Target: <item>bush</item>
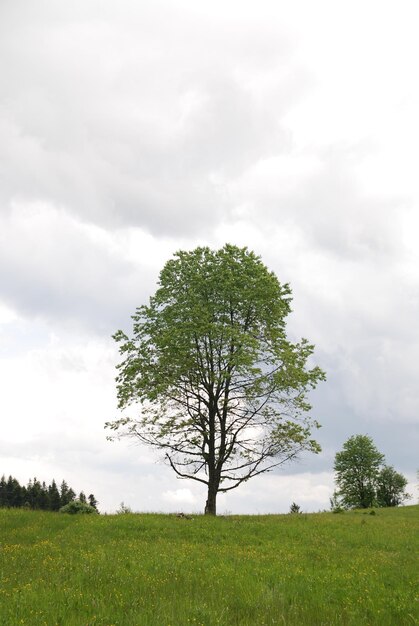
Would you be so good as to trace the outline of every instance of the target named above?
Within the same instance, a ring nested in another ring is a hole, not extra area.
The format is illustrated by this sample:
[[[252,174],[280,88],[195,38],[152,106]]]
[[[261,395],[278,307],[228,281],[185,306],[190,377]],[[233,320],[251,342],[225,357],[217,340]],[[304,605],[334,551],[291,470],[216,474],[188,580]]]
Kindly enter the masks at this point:
[[[95,508],[88,504],[79,500],[74,500],[59,509],[59,513],[76,514],[86,514],[99,513]]]

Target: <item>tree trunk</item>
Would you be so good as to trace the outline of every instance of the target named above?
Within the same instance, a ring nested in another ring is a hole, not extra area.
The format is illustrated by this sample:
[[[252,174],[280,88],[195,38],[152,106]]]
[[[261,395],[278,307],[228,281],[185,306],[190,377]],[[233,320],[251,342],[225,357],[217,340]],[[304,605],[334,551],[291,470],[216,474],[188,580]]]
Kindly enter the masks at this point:
[[[216,515],[216,503],[217,489],[214,484],[209,484],[208,487],[208,492],[207,499],[205,507],[205,515]]]

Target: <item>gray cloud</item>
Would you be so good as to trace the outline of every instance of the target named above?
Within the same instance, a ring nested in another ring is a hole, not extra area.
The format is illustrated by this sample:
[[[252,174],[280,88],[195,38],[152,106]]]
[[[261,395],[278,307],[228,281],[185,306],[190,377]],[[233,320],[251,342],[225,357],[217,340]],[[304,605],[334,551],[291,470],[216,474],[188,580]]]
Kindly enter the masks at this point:
[[[156,278],[149,269],[124,257],[124,244],[113,245],[104,232],[94,227],[89,227],[70,217],[63,211],[59,211],[37,204],[15,208],[11,214],[0,219],[0,298],[28,318],[38,317],[57,323],[75,325],[90,331],[109,334],[125,321],[138,305],[146,299]]]
[[[370,153],[367,147],[342,145],[303,152],[292,152],[255,163],[237,178],[230,181],[230,194],[241,207],[239,214],[243,218],[257,222],[263,222],[268,232],[273,224],[286,229],[291,226],[303,234],[305,247],[312,249],[318,249],[340,259],[346,258],[357,263],[374,259],[387,264],[392,262],[403,246],[400,211],[406,208],[410,199],[406,196],[389,197],[385,195],[372,196],[363,190],[357,178],[356,169]]]
[[[224,180],[263,156],[287,149],[289,138],[281,126],[281,119],[307,78],[295,71],[290,79],[289,46],[276,30],[230,22],[220,38],[220,23],[197,19],[190,23],[188,9],[178,12],[165,3],[139,10],[130,2],[122,15],[104,2],[102,19],[98,17],[98,4],[87,9],[85,3],[76,3],[71,11],[48,2],[41,3],[39,15],[24,11],[22,3],[4,5],[0,53],[3,82],[0,99],[3,212],[12,199],[49,201],[86,220],[111,228],[129,225],[144,227],[155,233],[177,234],[212,227],[221,216],[228,214],[229,205],[224,196]],[[266,98],[261,98],[260,87],[254,82],[266,76]]]

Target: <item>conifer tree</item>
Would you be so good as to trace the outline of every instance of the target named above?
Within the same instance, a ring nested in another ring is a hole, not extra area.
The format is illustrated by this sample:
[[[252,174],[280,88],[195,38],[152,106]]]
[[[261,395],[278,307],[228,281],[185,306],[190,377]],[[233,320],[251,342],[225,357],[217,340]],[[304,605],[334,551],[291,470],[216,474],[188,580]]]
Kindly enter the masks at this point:
[[[93,494],[90,494],[88,497],[88,502],[90,505],[91,506],[97,510],[98,510],[97,508],[98,502],[95,498]]]
[[[0,507],[6,507],[7,505],[7,482],[4,474],[3,474],[0,480]]]
[[[70,488],[69,487],[65,481],[63,480],[61,484],[60,491],[60,502],[61,506],[64,506],[70,502],[75,499],[75,492]]]
[[[49,498],[50,510],[54,511],[58,511],[61,505],[60,496],[55,480],[54,479],[48,489],[49,494]]]
[[[11,476],[9,476],[6,487],[7,506],[12,507],[19,507],[23,505],[22,498],[22,489],[19,483],[16,479]]]
[[[4,474],[0,477],[0,507],[15,507],[13,508],[24,507],[35,509],[57,511],[63,506],[75,500],[76,494],[63,479],[59,490],[54,478],[49,486],[43,480],[42,484],[37,478],[29,479],[27,486],[20,485],[19,481],[10,475],[7,480]],[[97,511],[97,501],[92,493],[89,496],[89,502]],[[87,498],[82,490],[79,495],[79,499],[82,503],[87,504]]]

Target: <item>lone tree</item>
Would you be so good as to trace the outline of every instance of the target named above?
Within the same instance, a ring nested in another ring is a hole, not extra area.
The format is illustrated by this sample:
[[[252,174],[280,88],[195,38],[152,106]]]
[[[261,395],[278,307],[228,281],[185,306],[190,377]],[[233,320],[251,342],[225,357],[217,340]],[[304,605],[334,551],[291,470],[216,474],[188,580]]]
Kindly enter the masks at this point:
[[[133,333],[131,339],[121,330],[115,334],[123,360],[118,366],[117,387],[120,410],[137,403],[139,413],[136,418],[124,417],[105,425],[114,432],[109,438],[131,437],[162,450],[166,460],[179,478],[195,480],[208,486],[205,513],[216,515],[216,494],[234,489],[247,480],[295,458],[302,451],[320,452],[320,446],[311,436],[311,430],[320,426],[306,414],[311,409],[305,394],[326,377],[319,367],[306,367],[314,348],[304,339],[294,345],[286,337],[285,320],[290,311],[291,292],[288,284],[281,284],[253,252],[227,244],[220,251],[201,247],[189,252],[179,251],[161,270],[157,291],[147,305],[140,306],[133,316]]]
[[[410,497],[405,491],[407,481],[404,476],[398,473],[391,467],[383,465],[385,458],[375,446],[371,437],[364,435],[356,435],[349,438],[345,443],[342,451],[336,454],[334,468],[336,474],[335,479],[338,489],[332,500],[332,508],[342,505],[346,508],[368,508],[374,506],[384,507],[397,506]]]

